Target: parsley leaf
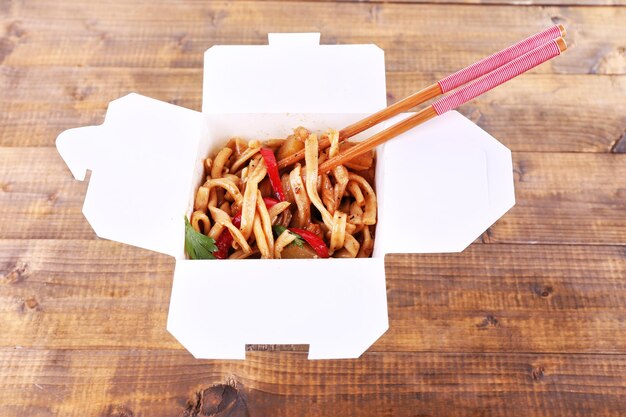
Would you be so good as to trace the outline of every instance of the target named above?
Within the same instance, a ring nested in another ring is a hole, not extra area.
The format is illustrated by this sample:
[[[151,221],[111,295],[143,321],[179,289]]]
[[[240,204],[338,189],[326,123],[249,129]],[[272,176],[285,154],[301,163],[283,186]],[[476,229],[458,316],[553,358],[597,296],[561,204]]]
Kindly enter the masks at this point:
[[[190,259],[215,259],[213,252],[217,250],[214,239],[196,231],[189,222],[187,216],[185,216],[185,251]]]
[[[301,236],[292,232],[289,232],[296,236],[296,239],[289,245],[295,245],[299,247],[303,247],[304,240],[300,237]]]
[[[281,225],[275,225],[272,227],[275,238],[278,238],[285,230],[289,230],[287,228]],[[300,235],[291,231],[288,232],[292,234],[297,237],[296,238],[290,245],[287,246],[295,245],[299,247],[303,247],[304,242]]]

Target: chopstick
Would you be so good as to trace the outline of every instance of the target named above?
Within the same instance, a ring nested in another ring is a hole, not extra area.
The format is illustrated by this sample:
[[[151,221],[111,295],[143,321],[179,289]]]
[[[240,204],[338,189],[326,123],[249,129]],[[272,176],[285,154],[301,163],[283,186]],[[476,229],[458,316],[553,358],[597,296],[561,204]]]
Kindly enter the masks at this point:
[[[565,35],[565,28],[561,25],[555,25],[519,42],[454,73],[386,108],[342,129],[339,133],[339,142],[343,141],[381,122],[408,110],[416,106],[478,78],[486,74],[552,40]],[[302,150],[278,161],[278,169],[284,168],[303,159],[305,152]],[[321,138],[319,142],[320,151],[330,146],[329,138]]]
[[[559,55],[568,48],[564,40],[562,37],[552,40],[496,69],[483,77],[468,84],[447,96],[440,98],[424,109],[362,142],[357,143],[352,147],[320,164],[319,173],[325,173],[342,164],[370,150],[392,138],[426,121],[456,108],[462,104],[531,69],[546,61]]]

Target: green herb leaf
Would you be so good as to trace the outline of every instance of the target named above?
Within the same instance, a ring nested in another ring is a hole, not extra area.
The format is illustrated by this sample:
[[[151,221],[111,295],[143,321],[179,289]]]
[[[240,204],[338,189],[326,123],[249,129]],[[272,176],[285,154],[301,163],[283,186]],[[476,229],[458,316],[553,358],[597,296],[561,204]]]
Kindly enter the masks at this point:
[[[196,231],[189,222],[187,216],[185,216],[185,250],[190,259],[215,259],[213,252],[217,250],[214,239]]]
[[[281,225],[275,225],[272,227],[275,238],[278,238],[285,230],[289,230],[287,228]],[[301,236],[296,233],[290,231],[288,232],[292,234],[297,237],[296,238],[290,245],[287,246],[295,245],[299,247],[303,247],[304,241],[301,237]]]
[[[281,225],[274,225],[272,228],[274,235],[275,238],[278,238],[285,230],[289,230],[287,228]]]

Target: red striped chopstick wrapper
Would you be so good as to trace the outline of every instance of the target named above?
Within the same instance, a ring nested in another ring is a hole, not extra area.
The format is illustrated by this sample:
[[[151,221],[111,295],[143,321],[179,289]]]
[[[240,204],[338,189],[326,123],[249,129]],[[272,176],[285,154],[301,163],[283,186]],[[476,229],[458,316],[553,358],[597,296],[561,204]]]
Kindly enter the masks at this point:
[[[440,80],[438,83],[442,93],[444,94],[481,76],[485,75],[507,63],[549,42],[562,36],[563,34],[559,25],[555,25],[549,28],[494,54],[479,61]]]
[[[454,109],[466,102],[527,71],[556,56],[560,55],[561,49],[558,42],[561,42],[565,46],[564,42],[561,38],[557,40],[552,40],[537,48],[517,58],[502,66],[481,78],[463,87],[449,95],[439,99],[432,103],[432,106],[438,115]]]

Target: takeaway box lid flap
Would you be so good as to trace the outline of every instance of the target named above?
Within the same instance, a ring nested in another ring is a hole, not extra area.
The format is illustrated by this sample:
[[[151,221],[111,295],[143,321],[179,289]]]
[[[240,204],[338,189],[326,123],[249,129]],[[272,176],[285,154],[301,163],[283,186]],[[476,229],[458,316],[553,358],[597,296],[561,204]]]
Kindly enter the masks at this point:
[[[373,44],[333,45],[320,45],[320,33],[270,33],[268,45],[216,45],[206,51],[204,57],[203,101],[202,112],[207,113],[372,113],[386,107],[385,64],[383,50]]]
[[[201,113],[133,93],[113,101],[109,105],[104,123],[98,126],[90,126],[66,130],[59,135],[56,142],[58,150],[76,179],[83,180],[87,170],[92,170],[83,208],[83,213],[98,236],[181,258],[184,245],[184,221],[181,213],[187,212],[194,174],[198,167],[198,149],[199,143],[207,128],[205,116]]]
[[[358,357],[388,329],[384,258],[369,258],[356,261],[347,259],[333,259],[322,261],[316,259],[250,260],[245,261],[229,260],[222,261],[202,260],[176,262],[167,326],[168,330],[197,358],[245,359],[245,344],[309,344],[309,359],[350,358]]]
[[[434,253],[462,251],[515,204],[511,151],[486,132],[456,111],[451,111],[427,122],[385,143],[379,152],[379,163],[385,164],[381,170],[384,193],[379,203],[379,221],[377,229],[377,247],[387,253]]]

